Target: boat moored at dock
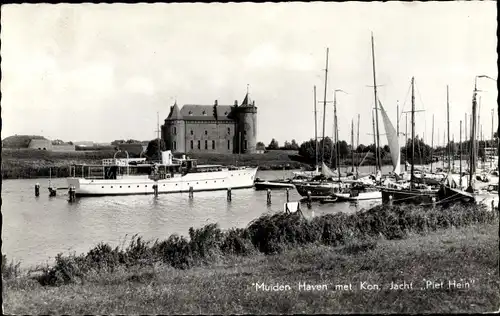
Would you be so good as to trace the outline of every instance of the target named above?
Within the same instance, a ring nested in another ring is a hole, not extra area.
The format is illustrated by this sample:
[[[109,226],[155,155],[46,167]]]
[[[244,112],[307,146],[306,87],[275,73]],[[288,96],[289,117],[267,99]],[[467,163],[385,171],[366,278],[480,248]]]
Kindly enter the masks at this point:
[[[71,169],[73,176],[67,179],[68,186],[75,188],[77,196],[133,195],[140,194],[155,194],[155,189],[159,193],[175,193],[195,191],[208,191],[247,188],[253,187],[256,174],[258,168],[237,167],[217,165],[197,165],[197,160],[184,157],[180,159],[173,158],[171,151],[163,151],[162,156],[162,161],[158,163],[146,162],[145,158],[139,159],[106,159],[102,161],[102,165],[85,165],[75,166]],[[81,171],[79,177],[75,176],[77,171]]]

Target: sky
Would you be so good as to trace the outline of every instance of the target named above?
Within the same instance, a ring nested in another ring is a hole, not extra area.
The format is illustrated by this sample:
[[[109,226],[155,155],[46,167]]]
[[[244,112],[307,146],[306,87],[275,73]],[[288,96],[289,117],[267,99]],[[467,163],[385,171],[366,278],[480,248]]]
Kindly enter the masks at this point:
[[[248,90],[258,109],[257,139],[267,144],[274,138],[281,142],[294,139],[299,143],[314,137],[314,85],[317,90],[318,135],[322,136],[325,81],[326,49],[329,48],[325,124],[326,137],[333,134],[333,91],[340,88],[348,93],[336,93],[340,138],[351,142],[351,119],[357,135],[357,118],[360,114],[359,143],[373,143],[372,110],[374,102],[371,37],[373,31],[378,96],[395,126],[398,117],[397,103],[401,113],[411,109],[410,81],[415,76],[415,108],[424,112],[416,112],[416,133],[431,144],[433,115],[435,119],[434,144],[442,144],[446,127],[447,84],[449,86],[450,138],[459,139],[460,123],[471,110],[475,75],[486,75],[497,79],[496,5],[494,1],[475,2],[383,2],[223,4],[14,4],[1,6],[2,106],[2,138],[16,134],[42,135],[50,139],[107,142],[117,139],[149,140],[156,137],[158,111],[161,125],[176,99],[178,104],[213,104],[216,99],[220,105],[232,105],[236,99],[240,104]],[[493,108],[495,129],[497,125],[497,84],[492,80],[478,79],[481,101],[480,120],[486,137],[491,136]],[[400,130],[405,131],[405,114],[400,114]],[[380,134],[385,132],[379,115]],[[381,144],[387,144],[386,136],[381,135]]]

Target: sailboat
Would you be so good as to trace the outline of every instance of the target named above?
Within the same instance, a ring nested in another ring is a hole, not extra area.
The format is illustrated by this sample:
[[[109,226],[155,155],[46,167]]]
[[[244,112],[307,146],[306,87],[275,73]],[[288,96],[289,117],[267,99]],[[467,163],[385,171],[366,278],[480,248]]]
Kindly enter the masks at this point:
[[[437,190],[433,190],[429,187],[425,186],[418,188],[415,183],[415,169],[414,165],[415,149],[415,108],[414,79],[413,77],[411,81],[412,93],[411,126],[412,140],[412,146],[411,150],[412,156],[411,171],[409,187],[404,186],[400,186],[393,184],[391,188],[387,187],[381,189],[382,197],[382,202],[385,204],[431,204],[432,202],[437,200]],[[391,152],[393,151],[391,147]]]
[[[447,178],[446,184],[442,185],[439,191],[439,197],[445,204],[453,203],[459,201],[469,203],[476,203],[476,194],[478,193],[475,189],[476,159],[477,151],[475,147],[476,145],[476,119],[477,97],[477,84],[475,84],[472,101],[472,117],[470,145],[470,156],[469,179],[467,189],[465,190],[460,189],[454,180],[450,177]]]

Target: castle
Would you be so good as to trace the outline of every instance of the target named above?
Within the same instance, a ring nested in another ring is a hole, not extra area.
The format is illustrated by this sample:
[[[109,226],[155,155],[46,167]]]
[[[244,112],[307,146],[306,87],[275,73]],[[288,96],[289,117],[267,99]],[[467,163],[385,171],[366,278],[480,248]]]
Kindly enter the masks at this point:
[[[243,101],[240,106],[236,100],[233,106],[229,105],[219,105],[217,100],[211,105],[198,105],[186,104],[179,109],[177,102],[171,107],[170,112],[164,123],[161,127],[161,137],[167,148],[173,152],[184,153],[199,153],[203,152],[212,153],[256,153],[257,113],[255,102],[250,100],[248,91]]]

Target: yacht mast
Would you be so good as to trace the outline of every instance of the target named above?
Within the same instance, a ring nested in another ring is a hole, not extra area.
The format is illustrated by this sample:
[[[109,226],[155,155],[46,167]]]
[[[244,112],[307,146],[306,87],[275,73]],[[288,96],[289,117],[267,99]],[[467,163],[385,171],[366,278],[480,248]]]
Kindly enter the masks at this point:
[[[380,146],[379,133],[378,107],[377,87],[376,80],[375,59],[374,50],[374,46],[373,31],[371,35],[372,57],[373,74],[374,90],[375,112],[376,135],[375,151],[376,157],[376,165],[377,171],[381,171],[381,160],[379,146]]]
[[[451,168],[451,158],[450,139],[450,119],[449,114],[450,116],[449,109],[449,89],[448,85],[446,86],[447,90],[447,142],[448,140],[447,145],[448,163],[448,172],[450,172]]]
[[[414,184],[414,172],[415,142],[415,122],[414,118],[415,114],[415,106],[414,85],[414,78],[413,76],[411,81],[412,89],[412,95],[411,100],[412,104],[411,117],[412,139],[412,156],[411,171],[410,186],[410,190],[413,190]]]
[[[460,164],[459,168],[460,170],[459,185],[461,190],[462,188],[462,121],[460,121],[460,138],[459,143],[460,141],[460,149],[459,147],[460,153]]]
[[[474,189],[473,182],[473,177],[475,173],[476,165],[475,163],[476,159],[476,144],[475,140],[476,136],[476,119],[477,97],[477,77],[476,77],[472,101],[472,113],[471,118],[472,118],[470,143],[471,143],[470,154],[469,180],[469,184],[468,191],[472,193]]]
[[[323,104],[324,108],[323,117],[323,126],[322,145],[322,162],[324,162],[325,139],[325,129],[326,109],[326,103],[327,103],[326,99],[327,89],[328,61],[329,48],[327,48],[326,51],[326,59],[325,78],[325,82],[324,97]]]
[[[314,117],[315,135],[315,161],[316,173],[318,170],[318,165],[319,167],[318,161],[319,157],[318,156],[318,147],[317,128],[317,109],[316,102],[317,104],[316,95],[316,86],[314,86]]]
[[[356,150],[359,146],[359,135],[360,119],[360,114],[358,114],[357,131],[357,135]],[[358,170],[359,170],[358,166],[358,162],[357,160],[356,162],[356,172],[358,175]],[[360,158],[356,159],[358,160]],[[358,157],[358,155],[356,156]]]
[[[159,118],[159,112],[157,112],[157,132],[158,148],[158,158],[161,162],[161,144],[160,135]]]
[[[374,113],[373,112],[376,110],[372,110],[372,118],[373,133],[374,145],[376,149],[376,133]],[[375,150],[374,154],[376,162],[377,162],[377,157],[376,155],[377,151]],[[375,174],[377,171],[377,163],[375,166]]]
[[[434,113],[433,115],[432,124],[432,128],[431,145],[431,161],[430,172],[433,173],[433,161],[434,143]]]
[[[352,169],[352,173],[354,173],[354,130],[353,119],[351,122],[351,157],[352,155],[351,161]]]

